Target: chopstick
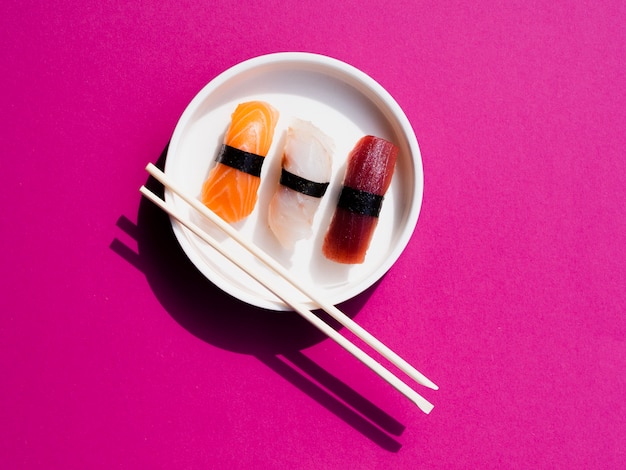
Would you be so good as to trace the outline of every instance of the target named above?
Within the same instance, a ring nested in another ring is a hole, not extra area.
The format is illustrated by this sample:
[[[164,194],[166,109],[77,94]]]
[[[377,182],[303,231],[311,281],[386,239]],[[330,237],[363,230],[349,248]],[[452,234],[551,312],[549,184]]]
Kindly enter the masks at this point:
[[[243,240],[240,234],[232,227],[212,212],[203,204],[199,200],[188,195],[159,169],[151,163],[145,167],[149,174],[177,195],[217,226],[224,232],[303,294],[323,310],[397,367],[418,383],[436,391],[439,387],[418,371],[411,365],[333,305],[324,300],[320,296],[291,276],[285,268],[259,248],[247,241]]]
[[[285,268],[256,246],[241,237],[237,231],[212,212],[198,200],[188,195],[175,184],[160,170],[152,164],[148,164],[146,170],[156,179],[216,225],[223,231],[304,295],[371,347],[419,383],[436,390],[437,386],[333,305],[329,304],[290,275]],[[298,313],[362,362],[417,405],[424,413],[429,413],[434,406],[380,364],[320,319],[298,300],[293,298],[293,294],[271,282],[268,278],[226,251],[219,243],[190,220],[178,213],[164,201],[143,186],[139,189],[143,195],[198,236],[245,272],[263,285]]]

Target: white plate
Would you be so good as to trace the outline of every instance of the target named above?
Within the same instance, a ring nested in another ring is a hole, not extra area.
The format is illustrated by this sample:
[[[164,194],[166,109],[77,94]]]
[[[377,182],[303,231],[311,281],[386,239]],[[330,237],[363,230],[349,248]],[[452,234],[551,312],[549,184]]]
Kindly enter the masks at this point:
[[[326,299],[335,304],[345,301],[364,291],[382,277],[398,258],[408,243],[417,222],[423,195],[423,171],[419,147],[410,123],[396,101],[374,80],[359,70],[340,61],[321,55],[294,52],[265,55],[241,63],[225,71],[205,86],[186,108],[175,129],[167,154],[165,173],[191,194],[198,195],[220,147],[232,113],[239,102],[257,99],[267,101],[280,112],[273,143],[263,166],[258,201],[253,213],[235,226],[241,233],[279,261],[296,277],[314,287]],[[334,210],[344,173],[347,155],[361,137],[369,133],[394,142],[400,150],[392,182],[384,200],[378,225],[364,263],[352,266],[341,265],[325,259],[321,252],[322,241]],[[332,179],[314,220],[314,233],[311,238],[299,241],[291,252],[280,247],[267,225],[267,205],[278,183],[285,130],[293,117],[310,121],[334,139],[335,149]],[[288,310],[284,303],[173,219],[173,230],[183,250],[195,266],[213,283],[229,294],[252,305],[273,310]],[[233,241],[220,234],[208,221],[198,222],[218,238],[227,248],[246,257],[247,262],[261,264]],[[165,199],[179,211],[197,220],[199,216],[176,195],[166,190]],[[303,296],[302,302],[313,307]]]

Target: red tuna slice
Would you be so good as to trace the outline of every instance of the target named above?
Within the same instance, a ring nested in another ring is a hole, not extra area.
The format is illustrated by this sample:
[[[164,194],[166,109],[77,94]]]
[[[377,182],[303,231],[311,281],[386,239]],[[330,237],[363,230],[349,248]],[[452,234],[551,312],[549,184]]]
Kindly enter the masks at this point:
[[[322,251],[327,258],[339,263],[350,264],[359,264],[363,263],[378,221],[378,214],[382,205],[383,198],[391,182],[399,149],[392,143],[377,137],[369,135],[360,139],[349,155],[347,168],[340,197],[323,244]]]

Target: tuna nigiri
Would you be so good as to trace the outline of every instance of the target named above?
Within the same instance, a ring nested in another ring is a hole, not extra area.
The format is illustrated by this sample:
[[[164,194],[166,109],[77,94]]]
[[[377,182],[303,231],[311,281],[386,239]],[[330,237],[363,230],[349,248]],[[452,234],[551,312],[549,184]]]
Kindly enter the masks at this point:
[[[262,165],[271,146],[279,114],[277,110],[267,103],[258,100],[239,104],[231,117],[231,123],[226,133],[223,145],[216,159],[216,164],[211,170],[202,187],[201,200],[210,209],[227,222],[234,223],[248,216],[254,208],[256,203]]]
[[[365,136],[359,140],[349,155],[347,168],[337,206],[325,237],[322,249],[324,255],[329,259],[340,263],[351,264],[363,263],[378,221],[378,216],[382,206],[383,198],[391,182],[398,152],[398,148],[392,143],[374,136]]]
[[[268,223],[270,228],[283,247],[292,248],[296,241],[307,237],[311,234],[314,216],[319,206],[321,198],[325,193],[331,178],[333,142],[329,137],[311,123],[297,120],[288,128],[282,161],[282,169],[280,182],[271,200],[268,210]]]

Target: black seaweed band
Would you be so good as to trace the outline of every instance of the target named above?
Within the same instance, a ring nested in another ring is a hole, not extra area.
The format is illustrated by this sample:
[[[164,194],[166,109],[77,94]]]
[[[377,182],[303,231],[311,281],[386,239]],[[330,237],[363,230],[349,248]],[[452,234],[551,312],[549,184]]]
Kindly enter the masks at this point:
[[[219,154],[216,159],[216,161],[240,171],[247,173],[253,176],[260,177],[262,166],[265,158],[259,155],[252,153],[243,151],[234,147],[224,144]]]
[[[382,206],[383,196],[345,186],[343,186],[341,192],[338,203],[338,207],[357,214],[375,217],[378,217]]]
[[[308,196],[317,198],[321,198],[325,193],[329,184],[328,182],[324,183],[320,183],[308,180],[292,173],[291,173],[283,168],[281,173],[280,184],[288,188]]]

